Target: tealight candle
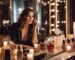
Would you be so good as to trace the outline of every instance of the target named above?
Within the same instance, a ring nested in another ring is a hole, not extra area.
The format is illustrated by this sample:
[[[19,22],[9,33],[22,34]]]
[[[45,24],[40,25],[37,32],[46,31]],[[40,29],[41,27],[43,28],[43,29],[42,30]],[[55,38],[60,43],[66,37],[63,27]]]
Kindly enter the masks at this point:
[[[6,41],[5,40],[3,44],[5,49],[7,48],[7,46],[8,42]]]
[[[31,53],[27,54],[27,59],[30,60],[34,60],[34,58],[33,54],[29,54]]]
[[[34,44],[34,48],[38,48],[40,46],[38,44]]]
[[[71,46],[69,45],[66,46],[66,51],[71,51]]]
[[[34,54],[34,49],[30,49],[29,52],[29,53]]]

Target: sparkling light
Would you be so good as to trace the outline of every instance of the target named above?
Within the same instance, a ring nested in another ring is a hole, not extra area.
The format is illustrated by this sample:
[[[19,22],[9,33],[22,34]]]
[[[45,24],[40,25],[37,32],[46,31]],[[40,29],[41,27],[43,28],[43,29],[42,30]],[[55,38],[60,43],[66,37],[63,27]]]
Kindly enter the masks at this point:
[[[55,3],[51,3],[51,5],[55,5]]]
[[[23,10],[23,8],[18,8],[19,15]]]

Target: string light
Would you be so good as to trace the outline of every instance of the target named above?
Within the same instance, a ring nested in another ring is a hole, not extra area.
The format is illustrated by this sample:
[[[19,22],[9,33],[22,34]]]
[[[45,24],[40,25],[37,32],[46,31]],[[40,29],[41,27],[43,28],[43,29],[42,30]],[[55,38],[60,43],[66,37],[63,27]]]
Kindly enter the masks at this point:
[[[49,25],[52,26],[54,26],[54,24]]]
[[[57,21],[57,23],[60,23],[60,21]]]
[[[51,5],[55,5],[55,3],[51,3]]]
[[[22,8],[18,8],[19,14],[24,10]]]
[[[51,9],[51,12],[54,12],[55,10],[56,9]]]
[[[47,4],[49,4],[49,1],[47,1]]]
[[[45,1],[43,4],[43,5],[47,5]]]
[[[54,27],[52,30],[53,31],[55,31]]]
[[[55,15],[52,15],[54,16],[50,16],[53,18],[55,18]]]

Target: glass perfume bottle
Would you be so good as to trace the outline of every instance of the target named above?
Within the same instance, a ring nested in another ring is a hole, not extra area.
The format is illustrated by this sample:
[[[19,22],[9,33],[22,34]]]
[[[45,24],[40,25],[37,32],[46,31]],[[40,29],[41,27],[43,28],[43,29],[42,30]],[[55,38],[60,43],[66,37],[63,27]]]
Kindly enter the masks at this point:
[[[65,41],[64,39],[62,45],[62,50],[65,51],[66,50],[66,46]]]
[[[70,50],[75,51],[75,41],[73,37],[72,39],[71,45],[72,49]]]
[[[18,48],[17,55],[18,59],[17,57],[18,60],[23,60],[23,52],[22,45],[19,45]]]
[[[4,52],[4,60],[11,60],[11,58],[10,49],[5,49]]]
[[[49,44],[47,46],[48,52],[53,52],[54,50],[54,41],[53,41],[49,42]]]
[[[67,39],[66,50],[66,51],[70,52],[71,50],[71,44],[70,39]]]

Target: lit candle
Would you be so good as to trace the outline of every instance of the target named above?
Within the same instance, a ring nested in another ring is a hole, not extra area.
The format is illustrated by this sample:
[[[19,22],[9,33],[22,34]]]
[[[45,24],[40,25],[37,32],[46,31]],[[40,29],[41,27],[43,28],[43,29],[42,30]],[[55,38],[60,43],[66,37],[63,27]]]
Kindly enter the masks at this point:
[[[34,54],[34,49],[30,49],[29,52],[29,53]]]
[[[34,44],[34,47],[35,49],[39,47],[39,45],[38,44]]]
[[[71,51],[71,46],[69,45],[66,46],[66,51]]]
[[[33,54],[29,54],[31,53],[27,54],[27,60],[34,60],[34,58]]]
[[[6,41],[5,40],[3,44],[5,49],[7,48],[7,46],[8,42]]]

